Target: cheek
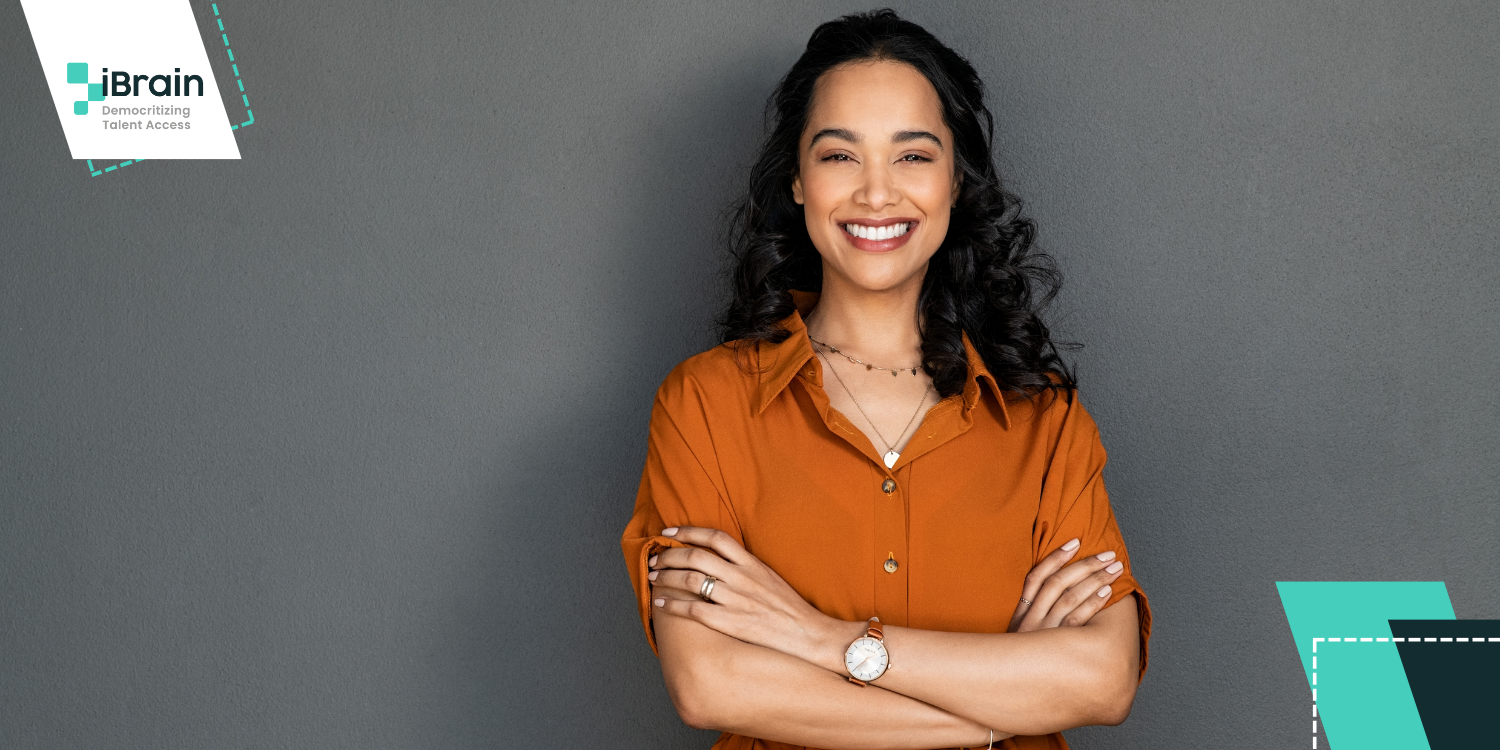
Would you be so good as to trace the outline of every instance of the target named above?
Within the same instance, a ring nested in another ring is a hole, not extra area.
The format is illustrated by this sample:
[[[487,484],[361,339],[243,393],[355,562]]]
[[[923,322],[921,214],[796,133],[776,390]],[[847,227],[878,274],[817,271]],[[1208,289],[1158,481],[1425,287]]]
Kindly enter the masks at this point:
[[[846,193],[837,179],[832,179],[827,175],[812,174],[804,177],[802,184],[803,194],[803,208],[808,231],[813,238],[832,237],[835,233],[829,220],[831,215],[843,204]]]
[[[946,216],[950,210],[954,197],[951,182],[948,178],[937,175],[932,175],[913,182],[906,187],[907,197],[921,209],[931,217]]]
[[[840,204],[847,191],[836,175],[827,174],[824,170],[815,169],[805,173],[802,182],[804,205],[809,211],[809,216],[813,213],[827,213]]]

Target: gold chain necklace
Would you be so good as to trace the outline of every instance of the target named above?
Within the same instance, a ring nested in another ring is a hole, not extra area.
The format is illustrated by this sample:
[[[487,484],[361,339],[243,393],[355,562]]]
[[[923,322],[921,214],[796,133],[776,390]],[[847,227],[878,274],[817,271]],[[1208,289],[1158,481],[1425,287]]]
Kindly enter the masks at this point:
[[[833,353],[838,354],[852,362],[865,366],[866,370],[875,370],[890,371],[894,377],[899,375],[900,372],[909,370],[915,377],[921,366],[909,368],[889,368],[880,366],[865,362],[850,355],[829,344],[813,338],[809,333],[808,337],[812,342],[828,349]]]
[[[893,468],[900,455],[894,448],[894,444],[886,440],[873,421],[864,410],[826,356],[819,352],[818,353],[857,409],[870,425],[887,449],[883,457],[883,461],[888,468]],[[905,437],[921,410],[932,387],[930,382],[923,392],[916,409],[906,425],[898,436],[897,443]]]

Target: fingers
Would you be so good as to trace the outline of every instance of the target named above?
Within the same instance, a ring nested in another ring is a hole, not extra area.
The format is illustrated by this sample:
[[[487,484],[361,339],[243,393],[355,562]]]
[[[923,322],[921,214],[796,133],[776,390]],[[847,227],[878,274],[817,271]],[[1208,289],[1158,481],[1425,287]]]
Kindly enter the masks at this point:
[[[1113,588],[1107,584],[1097,589],[1091,589],[1084,593],[1084,601],[1060,619],[1058,627],[1077,627],[1087,624],[1107,603]]]
[[[649,572],[648,577],[653,583],[653,590],[665,594],[670,592],[673,596],[698,598],[707,575],[694,570],[662,570]],[[728,582],[717,578],[709,597],[715,604],[727,604],[732,595]]]
[[[1082,599],[1075,594],[1076,601],[1070,600],[1070,606],[1065,604],[1055,618],[1051,616],[1061,597],[1086,579],[1115,564],[1115,554],[1112,550],[1092,555],[1070,564],[1048,577],[1042,584],[1032,604],[1018,626],[1018,630],[1032,630],[1044,627],[1055,627]],[[1114,581],[1115,574],[1111,572],[1106,582]],[[1122,565],[1117,570],[1124,570]]]
[[[685,543],[711,549],[724,559],[737,564],[743,564],[749,559],[753,559],[735,539],[732,535],[718,529],[699,527],[681,526],[664,529],[662,535],[676,539]]]
[[[1037,596],[1044,582],[1061,569],[1080,547],[1080,539],[1074,538],[1041,560],[1026,576],[1021,597],[1024,601],[1019,602],[1011,622],[1011,630],[1014,630],[1020,621],[1036,602]]]
[[[1042,627],[1079,626],[1087,623],[1091,617],[1101,609],[1111,593],[1110,585],[1123,573],[1123,564],[1118,559],[1068,589],[1056,602],[1043,620]]]
[[[654,612],[664,612],[668,614],[693,619],[722,632],[722,627],[714,627],[723,616],[724,608],[704,601],[695,596],[688,598],[681,598],[668,595],[655,596],[652,602]]]
[[[648,559],[648,567],[653,570],[677,569],[694,570],[722,579],[735,577],[735,566],[711,550],[697,547],[666,548]]]

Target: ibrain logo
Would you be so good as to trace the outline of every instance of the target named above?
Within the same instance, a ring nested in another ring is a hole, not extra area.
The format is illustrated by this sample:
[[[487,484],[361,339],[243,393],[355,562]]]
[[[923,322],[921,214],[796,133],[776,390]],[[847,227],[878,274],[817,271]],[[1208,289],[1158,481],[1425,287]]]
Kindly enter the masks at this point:
[[[140,96],[142,81],[146,82],[146,90],[155,97],[174,96],[203,96],[203,79],[197,75],[180,76],[181,68],[174,68],[174,75],[131,75],[125,71],[110,72],[108,68],[102,69],[100,83],[90,83],[89,78],[89,65],[85,62],[69,62],[67,66],[67,83],[72,84],[83,84],[87,86],[87,100],[74,101],[74,115],[88,115],[90,101],[104,101],[107,96]],[[191,85],[195,81],[197,86],[195,95]]]

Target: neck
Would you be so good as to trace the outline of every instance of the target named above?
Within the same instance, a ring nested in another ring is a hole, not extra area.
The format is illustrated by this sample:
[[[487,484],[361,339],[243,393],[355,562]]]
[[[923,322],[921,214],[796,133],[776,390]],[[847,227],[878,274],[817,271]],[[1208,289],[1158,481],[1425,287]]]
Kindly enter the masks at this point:
[[[909,281],[889,290],[872,291],[858,287],[834,274],[825,266],[822,290],[808,326],[809,335],[866,360],[888,367],[909,367],[921,361],[921,340],[917,310],[923,274],[919,274]]]

